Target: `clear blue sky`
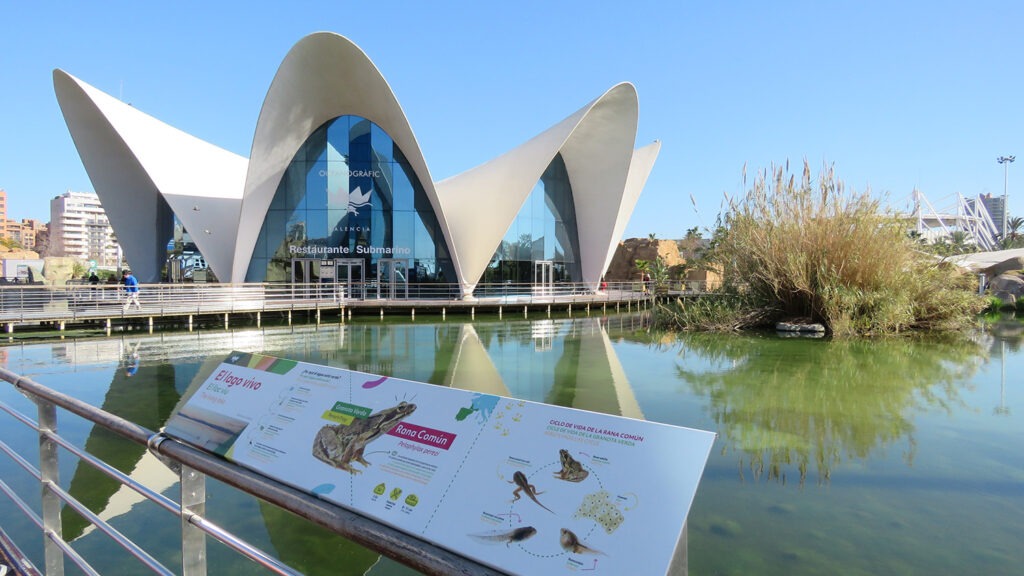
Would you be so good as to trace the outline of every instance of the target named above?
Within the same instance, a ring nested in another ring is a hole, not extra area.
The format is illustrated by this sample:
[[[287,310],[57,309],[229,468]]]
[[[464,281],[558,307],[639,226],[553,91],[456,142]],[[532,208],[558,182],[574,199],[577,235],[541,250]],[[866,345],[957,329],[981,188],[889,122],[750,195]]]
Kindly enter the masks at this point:
[[[1003,193],[1004,173],[998,155],[1021,156],[1009,169],[1010,214],[1024,215],[1024,122],[1021,108],[1024,4],[1018,2],[730,1],[670,1],[362,2],[319,1],[267,2],[61,2],[0,0],[5,43],[0,54],[0,185],[9,195],[9,217],[49,219],[49,199],[67,190],[93,190],[64,123],[53,92],[51,70],[59,67],[168,124],[247,157],[262,100],[277,68],[291,46],[308,33],[329,30],[349,37],[367,53],[391,84],[413,127],[435,181],[456,174],[509,150],[561,120],[621,80],[635,83],[640,97],[638,146],[661,139],[662,151],[625,236],[681,237],[687,228],[712,226],[725,194],[741,195],[744,164],[750,173],[777,163],[809,161],[815,172],[828,161],[848,186],[886,196],[891,207],[907,207],[912,189],[919,188],[939,208],[953,204],[956,194]]]

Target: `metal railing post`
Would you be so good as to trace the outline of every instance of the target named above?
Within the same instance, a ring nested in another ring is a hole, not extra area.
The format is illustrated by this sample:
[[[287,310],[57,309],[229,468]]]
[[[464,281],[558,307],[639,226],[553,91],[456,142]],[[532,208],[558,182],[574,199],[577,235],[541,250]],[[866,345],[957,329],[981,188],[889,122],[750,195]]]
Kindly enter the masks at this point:
[[[207,476],[324,528],[369,549],[388,556],[416,570],[437,576],[453,574],[499,576],[496,570],[370,519],[226,461],[222,458],[168,438],[0,367],[0,381],[5,381],[33,400],[39,412],[38,423],[0,402],[0,409],[39,432],[40,462],[38,471],[22,458],[11,453],[23,468],[39,478],[42,495],[42,518],[38,517],[13,494],[12,499],[43,532],[46,576],[64,576],[65,556],[81,570],[74,573],[98,574],[83,557],[63,539],[60,518],[62,506],[70,506],[69,513],[76,513],[156,574],[171,576],[175,573],[158,562],[137,543],[124,536],[59,485],[58,451],[62,450],[171,513],[179,515],[182,528],[182,576],[206,576],[208,569],[207,536],[276,574],[295,576],[299,573],[271,555],[204,518]],[[145,446],[166,465],[178,473],[181,489],[180,504],[130,477],[57,435],[57,408],[67,411],[125,439]]]
[[[45,432],[57,432],[56,407],[53,403],[36,398],[38,407],[39,441],[39,462],[45,565],[46,576],[64,576],[64,554],[57,542],[62,541],[61,512],[61,498],[53,491],[53,486],[59,486],[58,444],[49,438]]]
[[[207,571],[206,534],[191,523],[194,515],[205,516],[206,490],[206,475],[182,463],[180,471],[181,501],[182,551],[182,576],[205,576]]]

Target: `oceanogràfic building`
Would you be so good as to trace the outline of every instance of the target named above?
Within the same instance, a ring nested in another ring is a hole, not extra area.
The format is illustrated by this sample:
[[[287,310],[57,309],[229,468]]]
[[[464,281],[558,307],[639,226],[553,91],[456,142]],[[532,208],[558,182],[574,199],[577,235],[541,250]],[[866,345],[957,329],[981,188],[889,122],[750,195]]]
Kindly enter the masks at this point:
[[[478,286],[496,283],[548,284],[558,281],[578,282],[596,291],[661,147],[659,141],[634,150],[638,118],[637,93],[630,83],[619,84],[551,128],[501,156],[455,176],[435,182],[396,96],[370,59],[348,39],[333,33],[315,33],[300,40],[287,54],[270,87],[258,119],[250,157],[244,158],[177,130],[58,69],[53,74],[57,98],[79,154],[135,274],[144,282],[159,281],[176,218],[188,231],[215,276],[225,282],[326,281],[390,286],[394,298],[410,285],[457,284],[461,297],[472,297]]]

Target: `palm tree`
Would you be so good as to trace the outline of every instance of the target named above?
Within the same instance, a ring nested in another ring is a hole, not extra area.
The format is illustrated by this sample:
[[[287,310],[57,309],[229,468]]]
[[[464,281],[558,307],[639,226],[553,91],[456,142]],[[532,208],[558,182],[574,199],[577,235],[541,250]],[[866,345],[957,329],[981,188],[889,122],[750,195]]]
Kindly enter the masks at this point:
[[[647,260],[639,259],[635,261],[635,266],[639,273],[642,285],[642,289],[646,294],[647,290],[646,278],[648,274],[651,269],[651,262]]]
[[[650,265],[650,277],[656,294],[663,294],[667,293],[669,276],[669,268],[662,257],[658,256]]]
[[[1021,232],[1024,227],[1024,217],[1018,217],[1008,218],[1007,225],[1007,248],[1012,247],[1016,244],[1021,237]]]
[[[961,230],[957,230],[950,233],[949,240],[953,254],[963,254],[976,251],[976,246],[972,243],[970,235],[966,232]]]
[[[18,241],[8,238],[0,238],[0,245],[8,248],[12,250],[19,250],[24,248]]]

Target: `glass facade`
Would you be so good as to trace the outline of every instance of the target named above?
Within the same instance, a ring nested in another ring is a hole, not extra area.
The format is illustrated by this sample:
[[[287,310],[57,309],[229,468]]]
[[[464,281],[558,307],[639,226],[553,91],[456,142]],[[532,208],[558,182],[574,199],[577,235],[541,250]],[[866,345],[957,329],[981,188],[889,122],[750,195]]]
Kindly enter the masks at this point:
[[[374,281],[379,270],[398,270],[411,289],[423,283],[456,283],[456,278],[449,251],[429,200],[403,153],[380,127],[368,120],[357,116],[340,116],[319,127],[299,149],[283,176],[263,223],[246,277],[246,281],[317,281],[326,277],[344,281],[337,273],[310,278],[310,270],[321,272],[324,262],[336,261],[350,267],[361,263],[360,280]],[[305,265],[315,260],[317,267]]]
[[[575,209],[571,185],[563,159],[559,153],[547,168],[507,232],[491,260],[481,280],[485,285],[482,289],[486,290],[488,284],[539,284],[537,262],[549,262],[552,282],[578,282],[582,280],[579,258],[579,243]]]
[[[372,294],[375,286],[388,285],[387,297],[416,296],[423,284],[456,284],[457,280],[450,253],[429,200],[402,152],[381,128],[365,118],[347,115],[335,118],[314,131],[296,153],[283,176],[263,222],[246,276],[248,282],[317,282],[364,283]],[[543,282],[577,282],[581,280],[578,233],[572,190],[563,159],[559,154],[548,166],[505,235],[483,275],[478,293],[488,291],[488,286],[528,285]],[[427,290],[423,292],[448,296],[443,291]],[[396,282],[402,284],[397,292],[393,288]]]

